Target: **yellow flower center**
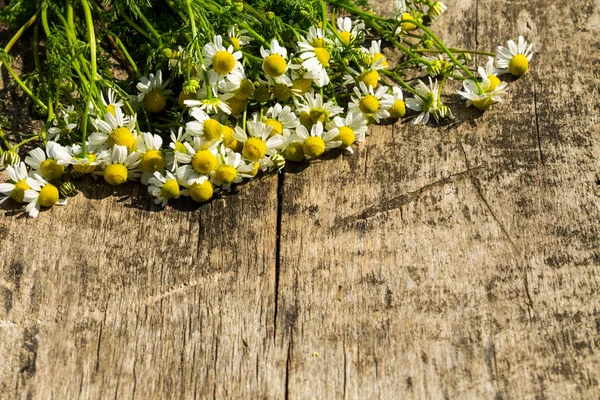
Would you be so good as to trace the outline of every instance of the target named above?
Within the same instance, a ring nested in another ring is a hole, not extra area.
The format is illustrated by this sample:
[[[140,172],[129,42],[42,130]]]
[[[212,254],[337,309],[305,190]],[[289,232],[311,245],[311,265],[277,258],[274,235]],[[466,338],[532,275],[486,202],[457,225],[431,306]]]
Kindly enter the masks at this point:
[[[292,90],[298,94],[300,95],[304,94],[309,91],[312,85],[312,80],[301,78],[300,78],[292,82]]]
[[[291,98],[292,94],[292,92],[288,86],[284,84],[275,84],[273,90],[274,95],[276,99],[282,102],[284,102]]]
[[[112,104],[110,104],[106,106],[106,111],[114,116],[116,116],[115,110],[115,106]]]
[[[283,132],[283,125],[278,120],[270,118],[267,118],[264,122],[265,125],[272,127],[271,136],[276,134],[281,135]]]
[[[206,174],[214,170],[218,161],[211,151],[207,150],[199,150],[192,158],[192,166],[195,171],[200,174]]]
[[[403,23],[402,24],[402,29],[407,32],[410,31],[414,30],[418,27],[416,25],[409,22],[405,22]],[[414,20],[413,16],[410,13],[406,12],[403,15],[402,19],[411,20],[415,21]]]
[[[345,45],[349,45],[353,39],[353,34],[352,36],[351,32],[345,31],[341,31],[343,32],[339,32],[339,36],[342,41]]]
[[[31,189],[27,184],[25,179],[22,180],[17,182],[16,182],[14,187],[10,194],[10,198],[19,203],[23,203],[24,199],[24,192]]]
[[[111,185],[115,186],[124,183],[127,179],[128,175],[128,171],[126,166],[121,164],[109,164],[104,171],[104,177],[105,181]]]
[[[203,134],[207,140],[217,140],[221,138],[223,133],[223,125],[217,121],[213,119],[209,119],[204,121],[203,128]]]
[[[235,98],[239,100],[243,100],[247,99],[251,97],[254,91],[254,86],[253,82],[246,78],[244,78],[240,83],[240,85],[235,94]]]
[[[528,58],[521,54],[517,54],[510,60],[509,67],[509,72],[515,76],[519,76],[527,72],[529,64]]]
[[[125,127],[119,127],[110,133],[108,137],[108,144],[111,148],[115,145],[124,146],[130,151],[135,145],[135,138],[131,130]]]
[[[235,97],[233,97],[226,101],[231,110],[232,115],[237,115],[241,113],[245,108],[248,101],[247,99],[239,99]]]
[[[305,128],[309,130],[312,128],[313,124],[313,122],[310,113],[306,112],[303,112],[299,117],[300,122]]]
[[[212,63],[213,67],[217,73],[221,75],[225,75],[231,72],[235,66],[235,59],[231,53],[227,51],[223,50],[217,52],[212,59]]]
[[[207,180],[201,183],[193,183],[189,189],[189,193],[192,199],[197,202],[205,202],[211,199],[213,192],[213,188],[211,182]]]
[[[348,147],[352,145],[354,143],[355,139],[355,134],[352,128],[351,128],[347,126],[344,126],[340,128],[337,136],[335,140],[338,140],[342,142],[342,146],[344,147]]]
[[[233,166],[225,165],[220,165],[216,170],[214,175],[215,179],[224,183],[229,184],[233,182],[237,176],[238,172]]]
[[[489,75],[488,78],[489,82],[490,80],[490,85],[488,91],[492,91],[496,89],[501,83],[500,79],[497,76],[493,75]]]
[[[168,180],[162,185],[161,190],[161,194],[163,198],[167,199],[171,199],[179,196],[180,194],[180,188],[178,182],[174,179],[170,179],[172,180]]]
[[[324,153],[325,149],[325,144],[322,138],[316,136],[312,136],[304,140],[303,145],[303,151],[305,155],[311,158],[317,157]]]
[[[283,152],[283,157],[287,160],[295,162],[301,162],[304,158],[304,152],[302,143],[297,142],[293,142],[287,146]]]
[[[143,103],[144,107],[150,110],[151,112],[156,113],[163,111],[166,105],[166,98],[161,88],[157,88],[144,95]]]
[[[325,39],[323,38],[316,38],[310,43],[313,47],[324,48],[325,46]]]
[[[241,49],[241,45],[239,39],[235,37],[230,37],[230,42],[233,47],[236,51],[239,51]]]
[[[376,112],[379,108],[379,102],[377,98],[375,96],[371,95],[367,95],[360,99],[359,104],[359,108],[363,113],[368,114],[372,114]]]
[[[187,153],[187,150],[185,146],[182,142],[177,141],[176,143],[175,141],[175,151],[183,153]]]
[[[269,88],[265,86],[261,86],[255,89],[254,96],[255,100],[259,103],[265,103],[270,100],[271,95],[269,91]]]
[[[194,98],[196,94],[192,93],[186,93],[183,91],[181,91],[178,97],[178,103],[181,108],[185,108],[186,106],[184,102],[185,100],[189,100]]]
[[[257,161],[265,157],[267,150],[267,146],[265,141],[261,139],[256,137],[252,137],[247,140],[244,144],[242,154],[248,159],[252,161]]]
[[[324,123],[329,119],[330,115],[330,114],[326,109],[322,108],[311,108],[309,112],[310,117],[314,125],[318,122]]]
[[[491,97],[486,97],[481,99],[475,100],[471,103],[480,110],[485,111],[489,109],[495,102],[493,101]]]
[[[59,191],[53,184],[47,184],[40,190],[39,194],[38,201],[41,206],[47,207],[51,207],[58,201],[59,197]]]
[[[49,180],[55,180],[60,178],[64,172],[64,166],[59,164],[56,160],[52,159],[45,159],[40,165],[40,170],[43,177]]]
[[[142,157],[141,163],[142,169],[146,172],[153,173],[160,170],[163,170],[166,164],[166,160],[161,151],[157,150],[148,150]]]
[[[397,99],[392,106],[389,111],[391,119],[392,118],[401,118],[405,115],[406,111],[406,109],[404,101],[400,99]]]
[[[79,164],[75,163],[73,165],[73,169],[77,172],[84,174],[91,173],[96,167],[96,165],[91,164],[97,160],[97,158],[96,154],[90,153],[88,153],[86,157],[87,161],[84,163]],[[79,157],[79,161],[80,160],[84,159],[81,157]]]
[[[376,53],[372,55],[371,65],[374,65],[378,60],[383,59],[381,63],[381,66],[386,67],[388,67],[388,63],[386,58],[383,54],[379,53]]]
[[[330,54],[327,49],[323,48],[314,48],[314,52],[318,61],[319,61],[322,66],[327,67],[329,66],[330,56]]]
[[[380,76],[377,70],[374,70],[370,71],[364,71],[359,77],[360,82],[364,82],[367,87],[372,86],[370,87],[376,88],[378,84]]]
[[[263,64],[263,71],[272,77],[278,77],[284,74],[287,68],[287,64],[285,60],[281,55],[277,54],[272,54],[264,59]]]

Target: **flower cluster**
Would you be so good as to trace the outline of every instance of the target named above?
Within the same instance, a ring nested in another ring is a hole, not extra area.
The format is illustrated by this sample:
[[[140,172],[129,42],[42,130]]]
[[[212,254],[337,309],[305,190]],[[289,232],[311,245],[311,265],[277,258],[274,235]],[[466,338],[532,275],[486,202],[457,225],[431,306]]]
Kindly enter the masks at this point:
[[[246,180],[282,169],[287,162],[301,162],[319,157],[326,151],[337,148],[351,154],[357,142],[364,141],[370,124],[407,117],[407,109],[414,110],[414,124],[453,117],[450,108],[443,103],[442,88],[447,79],[463,80],[463,88],[458,93],[471,105],[483,111],[501,101],[508,85],[498,77],[506,72],[516,76],[527,72],[532,51],[522,36],[517,44],[511,40],[477,70],[479,79],[466,67],[470,52],[449,50],[422,22],[425,15],[433,21],[448,9],[439,1],[427,2],[427,11],[420,11],[401,0],[395,0],[395,15],[389,19],[389,29],[396,33],[395,46],[405,50],[411,62],[421,70],[421,79],[406,83],[385,56],[379,40],[366,41],[367,30],[363,14],[356,12],[361,18],[339,17],[334,26],[324,18],[320,24],[293,30],[293,39],[272,38],[268,41],[257,33],[234,24],[202,43],[194,31],[194,39],[185,45],[163,51],[164,67],[137,80],[134,94],[128,94],[118,86],[110,86],[78,111],[71,106],[60,106],[41,138],[46,144],[30,151],[22,163],[15,149],[7,149],[2,156],[10,181],[0,184],[0,204],[8,199],[27,204],[26,211],[34,218],[41,208],[64,203],[75,190],[73,181],[87,173],[114,186],[137,180],[146,186],[155,203],[164,207],[170,200],[186,196],[197,202],[204,202]],[[406,48],[401,42],[409,43],[407,32],[423,29],[423,41]],[[426,56],[430,49],[436,56]]]

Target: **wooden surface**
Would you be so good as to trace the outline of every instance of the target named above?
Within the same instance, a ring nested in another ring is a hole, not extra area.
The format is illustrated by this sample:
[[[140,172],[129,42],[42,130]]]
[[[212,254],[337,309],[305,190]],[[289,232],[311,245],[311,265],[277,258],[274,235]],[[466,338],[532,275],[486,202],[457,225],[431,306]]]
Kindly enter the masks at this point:
[[[27,398],[216,398],[367,399],[376,398],[597,399],[600,395],[600,188],[596,174],[600,169],[600,0],[541,1],[448,0],[449,12],[435,27],[450,45],[488,50],[521,33],[537,45],[531,72],[512,84],[505,103],[484,115],[470,110],[459,113],[454,124],[440,127],[416,127],[408,123],[376,128],[353,156],[340,155],[239,187],[239,193],[200,207],[185,202],[161,212],[152,206],[142,187],[130,186],[112,192],[108,186],[91,183],[65,208],[56,208],[33,220],[21,217],[11,205],[0,211],[0,399]],[[379,3],[379,11],[391,8],[391,0]],[[20,123],[18,108],[12,121]]]

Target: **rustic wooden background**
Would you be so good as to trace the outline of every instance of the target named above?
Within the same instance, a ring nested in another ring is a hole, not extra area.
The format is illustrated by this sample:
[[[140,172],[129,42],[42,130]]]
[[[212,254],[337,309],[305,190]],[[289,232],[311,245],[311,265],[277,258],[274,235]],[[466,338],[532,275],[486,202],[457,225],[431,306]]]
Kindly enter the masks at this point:
[[[5,206],[0,213],[0,398],[349,398],[354,399],[389,398],[598,398],[600,394],[600,186],[596,173],[600,171],[600,0],[446,0],[451,9],[435,28],[453,46],[488,50],[521,33],[537,45],[531,72],[511,84],[506,103],[487,113],[461,112],[453,125],[416,127],[408,123],[378,127],[353,156],[337,156],[239,187],[239,193],[197,208],[185,202],[158,212],[140,186],[115,189],[91,183],[65,207],[44,212],[36,221],[21,217],[16,207]],[[11,91],[14,129],[24,129],[23,97]],[[391,0],[376,4],[380,12],[391,8]]]

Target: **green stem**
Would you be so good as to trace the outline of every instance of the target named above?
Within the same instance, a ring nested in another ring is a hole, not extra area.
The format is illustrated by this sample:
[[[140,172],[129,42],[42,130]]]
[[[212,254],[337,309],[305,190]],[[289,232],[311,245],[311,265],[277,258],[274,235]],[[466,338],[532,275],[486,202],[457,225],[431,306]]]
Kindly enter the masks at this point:
[[[146,37],[149,40],[154,44],[158,46],[161,45],[152,36],[136,23],[128,16],[126,11],[122,10],[120,14],[127,23],[139,33]]]
[[[35,15],[32,16],[15,34],[7,44],[4,48],[4,52],[7,53],[11,50],[13,46],[20,38],[25,30],[31,26],[36,20],[39,12],[39,10],[38,10]],[[2,62],[0,59],[0,69],[2,65]],[[34,54],[35,56],[35,51]],[[38,60],[39,62],[39,57]]]
[[[482,55],[494,57],[497,55],[495,53],[479,51],[469,50],[458,49],[452,48],[447,48],[450,52],[459,54],[463,53],[481,55]],[[444,53],[446,52],[442,50],[428,49],[414,49],[411,51],[418,53]]]
[[[113,39],[131,66],[138,77],[138,78],[142,76],[141,75],[136,63],[135,62],[130,55],[126,48],[122,42],[114,33],[107,31],[108,35],[113,38]]]
[[[191,0],[186,0],[188,15],[190,21],[192,32],[194,44],[195,45],[199,60],[202,65],[204,64],[202,53],[198,40],[197,28],[196,28],[194,16],[191,5]],[[208,72],[201,66],[205,80],[207,88],[207,95],[208,99],[213,99],[212,87],[210,87],[209,82]]]
[[[89,107],[92,97],[92,90],[95,86],[95,82],[97,74],[96,45],[95,33],[91,11],[87,0],[81,0],[85,16],[88,34],[88,42],[90,47],[91,63],[91,69],[90,86],[87,99],[86,101],[84,114],[82,124],[82,155],[84,158],[87,154],[87,128]]]
[[[389,76],[392,78],[407,90],[416,96],[423,98],[422,96],[418,94],[418,92],[402,79],[397,73],[390,71],[383,70],[381,71],[384,75]]]
[[[259,41],[262,45],[266,47],[270,47],[270,45],[266,40],[266,39],[251,28],[246,24],[242,22],[238,21],[237,24],[242,28],[245,30],[252,36]]]
[[[372,14],[370,14],[364,11],[347,4],[341,3],[337,1],[333,0],[325,0],[326,2],[335,6],[343,8],[349,11],[354,14],[355,14],[364,18],[368,18],[384,22],[391,22],[396,21],[391,19],[382,17]]]
[[[41,10],[42,25],[46,36],[48,39],[51,35],[51,34],[48,22],[47,15],[47,7],[44,5],[42,5]]]
[[[38,139],[41,137],[38,135],[36,135],[24,140],[13,147],[12,150],[14,151],[23,145]]]
[[[44,103],[40,101],[38,97],[34,95],[31,91],[21,80],[10,66],[8,63],[4,63],[4,66],[9,73],[13,78],[15,81],[21,88],[38,106],[44,110],[44,112],[48,112],[47,107]]]
[[[139,17],[150,32],[158,41],[159,44],[161,44],[161,36],[151,24],[145,17],[142,12],[141,14],[140,12]]]
[[[0,138],[4,143],[7,149],[8,150],[12,150],[13,148],[10,144],[6,138],[4,133],[2,129],[0,127]]]

